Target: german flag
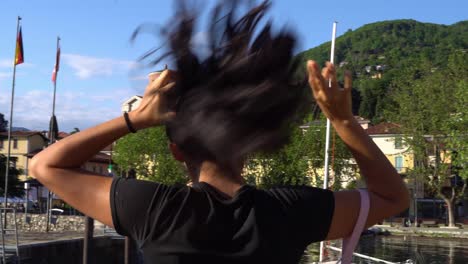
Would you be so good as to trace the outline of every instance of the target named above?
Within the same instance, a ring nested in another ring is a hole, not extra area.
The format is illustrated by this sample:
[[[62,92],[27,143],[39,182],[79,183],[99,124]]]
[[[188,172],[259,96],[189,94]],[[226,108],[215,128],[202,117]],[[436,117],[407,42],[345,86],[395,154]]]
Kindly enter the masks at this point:
[[[22,31],[21,26],[18,32],[16,43],[15,62],[15,66],[24,62],[24,55],[22,37]]]

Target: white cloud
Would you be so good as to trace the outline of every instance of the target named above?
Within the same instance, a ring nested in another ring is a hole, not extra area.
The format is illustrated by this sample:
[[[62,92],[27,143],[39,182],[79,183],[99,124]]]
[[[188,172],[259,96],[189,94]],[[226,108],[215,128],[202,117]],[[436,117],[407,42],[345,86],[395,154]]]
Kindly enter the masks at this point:
[[[135,81],[139,81],[143,80],[147,81],[148,79],[148,75],[133,75],[135,76],[130,76],[130,80]]]
[[[207,32],[201,32],[203,31],[195,33],[193,36],[191,40],[191,44],[193,45],[208,46],[209,44],[209,36]]]
[[[3,59],[1,60],[0,61],[0,68],[5,68],[12,67],[13,61],[11,60]]]
[[[203,58],[208,56],[210,52],[209,41],[209,36],[207,32],[198,32],[192,37],[191,41],[191,45],[193,49],[197,51],[199,55]]]
[[[132,61],[124,60],[118,60],[106,58],[98,58],[89,56],[85,56],[76,54],[63,54],[62,57],[64,59],[64,63],[66,64],[75,70],[75,75],[82,79],[87,79],[98,76],[110,76],[116,73],[124,72],[136,67],[136,63]]]
[[[121,103],[136,93],[131,89],[114,89],[111,94],[103,92],[99,94],[95,92],[92,94],[81,92],[64,92],[57,94],[56,108],[55,112],[58,120],[59,130],[67,132],[72,131],[74,127],[84,129],[98,124],[120,115]],[[40,90],[30,90],[24,94],[15,96],[13,120],[13,126],[18,127],[24,127],[34,130],[47,130],[52,110],[52,93]],[[9,108],[10,96],[2,93],[0,96],[0,113],[4,113],[6,118],[9,118]]]
[[[0,72],[0,80],[7,79],[11,78],[12,77],[12,73],[8,72]]]

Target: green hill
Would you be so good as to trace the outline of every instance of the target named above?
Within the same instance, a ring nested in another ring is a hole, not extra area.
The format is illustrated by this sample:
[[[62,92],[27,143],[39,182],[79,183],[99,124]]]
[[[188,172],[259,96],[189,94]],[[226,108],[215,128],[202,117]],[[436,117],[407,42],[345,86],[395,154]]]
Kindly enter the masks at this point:
[[[358,93],[354,96],[354,103],[356,107],[356,113],[364,117],[380,121],[380,111],[385,107],[387,90],[394,78],[398,77],[405,68],[424,62],[428,62],[435,68],[445,68],[450,55],[456,52],[468,52],[468,20],[459,22],[450,26],[418,22],[413,20],[394,20],[374,23],[365,25],[353,31],[349,30],[344,34],[336,39],[335,62],[339,67],[351,70],[354,76],[354,87]],[[330,41],[313,48],[297,54],[302,63],[309,59],[313,59],[321,63],[329,60],[330,48]],[[302,67],[298,71],[298,76],[304,76],[306,70]]]

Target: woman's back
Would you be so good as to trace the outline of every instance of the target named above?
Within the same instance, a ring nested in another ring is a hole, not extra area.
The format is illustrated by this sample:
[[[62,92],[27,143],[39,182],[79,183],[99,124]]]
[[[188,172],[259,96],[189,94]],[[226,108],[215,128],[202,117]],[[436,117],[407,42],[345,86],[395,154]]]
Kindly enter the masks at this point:
[[[227,197],[207,183],[201,182],[191,187],[183,186],[170,186],[138,180],[117,178],[113,183],[111,191],[111,203],[113,219],[117,232],[131,236],[138,242],[147,263],[199,263],[197,259],[206,263],[297,263],[309,243],[325,239],[331,222],[334,205],[333,192],[309,187],[283,187],[266,190],[259,190],[252,186],[244,185],[233,198]]]

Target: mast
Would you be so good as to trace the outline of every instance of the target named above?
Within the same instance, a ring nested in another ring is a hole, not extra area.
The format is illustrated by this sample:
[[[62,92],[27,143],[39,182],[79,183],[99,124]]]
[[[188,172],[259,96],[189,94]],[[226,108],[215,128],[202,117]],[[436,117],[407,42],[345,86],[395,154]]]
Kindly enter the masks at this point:
[[[328,189],[329,167],[329,163],[330,141],[330,137],[331,123],[329,119],[327,117],[326,128],[326,137],[325,148],[324,175],[323,189]],[[335,44],[336,34],[337,22],[335,21],[333,24],[332,36],[331,45],[330,61],[333,65],[334,63]],[[320,244],[320,252],[319,261],[322,262],[323,260],[324,243],[323,240]],[[329,80],[329,87],[331,87],[331,80]]]
[[[11,152],[11,135],[13,123],[13,112],[15,88],[16,68],[17,64],[22,63],[24,59],[21,53],[21,62],[17,60],[18,53],[18,49],[22,49],[22,47],[18,47],[23,44],[19,42],[21,37],[19,33],[20,31],[20,22],[22,18],[18,15],[17,21],[16,44],[14,60],[13,65],[13,72],[12,89],[10,105],[10,115],[8,129],[8,147],[6,161],[5,179],[4,194],[4,207],[7,208],[8,196],[8,185],[9,171],[10,165],[9,167]],[[6,213],[5,215],[5,225],[6,223]],[[21,41],[22,43],[22,38]]]
[[[52,110],[52,114],[49,126],[49,145],[54,144],[57,139],[58,127],[57,120],[55,114],[56,96],[57,80],[59,67],[60,53],[60,38],[58,35],[57,39],[56,50],[57,50],[56,59],[52,80],[54,84],[53,101]],[[47,197],[47,205],[46,207],[47,209],[46,216],[47,214],[46,232],[48,232],[51,219],[52,199],[53,197],[50,190],[48,190]]]

